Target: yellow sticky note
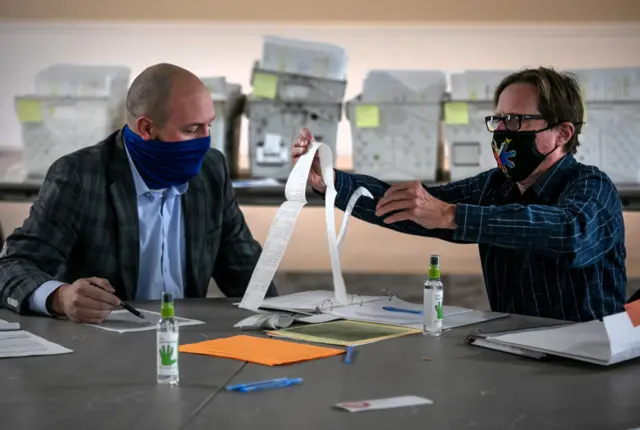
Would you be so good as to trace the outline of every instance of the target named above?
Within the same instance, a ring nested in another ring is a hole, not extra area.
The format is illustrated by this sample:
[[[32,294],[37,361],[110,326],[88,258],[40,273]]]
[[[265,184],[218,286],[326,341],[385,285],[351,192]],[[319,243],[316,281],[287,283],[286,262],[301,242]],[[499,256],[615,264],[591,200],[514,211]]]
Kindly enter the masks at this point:
[[[257,97],[271,99],[275,99],[277,94],[278,78],[276,75],[260,73],[255,73],[253,80],[253,94]]]
[[[17,103],[17,112],[20,123],[37,123],[42,122],[42,102],[35,100],[19,100]]]
[[[380,123],[380,119],[379,108],[377,105],[357,105],[355,108],[355,112],[356,128],[375,128],[379,127]]]
[[[448,103],[445,103],[445,110],[444,115],[445,119],[445,123],[449,125],[454,125],[469,124],[469,119],[468,104],[461,102],[452,102]]]

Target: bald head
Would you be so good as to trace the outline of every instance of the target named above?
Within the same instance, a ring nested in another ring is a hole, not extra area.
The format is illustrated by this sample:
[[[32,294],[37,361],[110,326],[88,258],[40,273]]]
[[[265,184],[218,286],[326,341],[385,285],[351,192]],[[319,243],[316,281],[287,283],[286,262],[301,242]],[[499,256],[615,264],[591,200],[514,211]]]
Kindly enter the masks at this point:
[[[145,138],[154,138],[162,140],[179,141],[191,138],[190,134],[197,133],[200,138],[204,131],[208,132],[208,125],[213,121],[215,114],[212,101],[209,92],[197,76],[185,69],[171,64],[161,63],[152,66],[146,69],[134,79],[127,94],[126,107],[129,127]]]

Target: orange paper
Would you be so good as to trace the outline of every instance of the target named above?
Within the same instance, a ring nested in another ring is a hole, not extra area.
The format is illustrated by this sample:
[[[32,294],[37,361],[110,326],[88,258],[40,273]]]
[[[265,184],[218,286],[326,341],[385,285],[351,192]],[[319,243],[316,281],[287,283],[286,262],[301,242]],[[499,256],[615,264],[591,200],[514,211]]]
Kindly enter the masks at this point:
[[[270,366],[288,364],[343,354],[344,350],[297,343],[279,340],[243,335],[238,335],[227,338],[223,338],[178,346],[180,352],[199,354],[235,359]]]
[[[640,300],[636,300],[632,302],[624,305],[624,307],[631,321],[633,326],[636,327],[640,326]]]

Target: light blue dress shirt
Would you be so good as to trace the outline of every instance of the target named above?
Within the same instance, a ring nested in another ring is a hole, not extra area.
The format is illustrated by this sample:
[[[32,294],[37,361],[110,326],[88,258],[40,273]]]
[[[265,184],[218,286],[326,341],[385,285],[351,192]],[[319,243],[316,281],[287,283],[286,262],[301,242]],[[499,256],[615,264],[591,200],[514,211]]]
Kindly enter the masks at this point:
[[[162,190],[150,190],[138,172],[127,151],[128,158],[135,186],[139,226],[140,252],[138,282],[135,300],[160,300],[163,292],[171,292],[174,298],[184,298],[184,283],[186,264],[184,224],[181,201],[181,197],[188,189],[188,183]],[[30,310],[48,315],[46,300],[63,282],[49,281],[41,285],[29,298]]]

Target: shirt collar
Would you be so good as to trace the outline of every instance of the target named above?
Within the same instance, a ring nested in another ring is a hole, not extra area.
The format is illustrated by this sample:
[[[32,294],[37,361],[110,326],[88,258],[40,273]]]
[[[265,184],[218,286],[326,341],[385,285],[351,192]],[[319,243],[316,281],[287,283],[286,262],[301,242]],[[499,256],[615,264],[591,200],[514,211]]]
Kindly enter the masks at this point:
[[[577,161],[571,153],[568,153],[559,160],[540,176],[536,182],[531,187],[531,191],[533,191],[541,203],[548,203],[553,199],[559,189],[566,184],[565,178],[574,170],[577,165]],[[501,185],[501,193],[505,196],[512,192],[516,184],[513,180],[508,179]]]
[[[539,199],[544,203],[548,203],[566,183],[565,178],[577,167],[577,162],[571,153],[568,153],[559,160],[545,172],[541,176],[531,187]]]
[[[139,173],[129,154],[127,147],[124,145],[125,152],[126,152],[129,164],[132,174],[137,197],[141,196],[146,195],[152,191],[148,187]],[[177,194],[182,195],[187,191],[188,187],[188,183],[184,183],[177,186],[172,186],[166,190],[170,192],[172,191]]]

